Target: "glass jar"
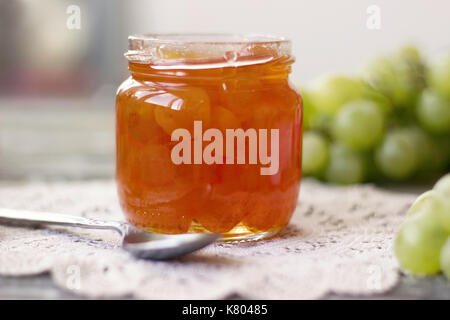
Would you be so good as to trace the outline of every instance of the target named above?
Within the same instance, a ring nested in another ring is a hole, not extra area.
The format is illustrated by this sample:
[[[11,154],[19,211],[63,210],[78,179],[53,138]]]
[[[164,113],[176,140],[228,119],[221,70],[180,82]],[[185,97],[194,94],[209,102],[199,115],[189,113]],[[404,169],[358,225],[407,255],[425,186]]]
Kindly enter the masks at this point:
[[[302,104],[299,94],[289,82],[290,65],[295,61],[290,52],[290,40],[266,36],[213,35],[189,34],[147,35],[129,36],[129,50],[125,55],[129,62],[130,77],[122,83],[118,90],[116,104],[117,180],[119,199],[127,220],[135,226],[154,232],[163,233],[217,232],[223,234],[223,240],[254,240],[276,234],[287,225],[296,206],[301,175]]]

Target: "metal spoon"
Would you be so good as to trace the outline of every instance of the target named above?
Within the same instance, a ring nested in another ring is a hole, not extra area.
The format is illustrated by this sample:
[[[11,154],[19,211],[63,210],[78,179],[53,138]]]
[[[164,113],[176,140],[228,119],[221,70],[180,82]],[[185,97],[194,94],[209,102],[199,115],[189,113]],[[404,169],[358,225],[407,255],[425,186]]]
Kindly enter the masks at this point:
[[[94,229],[106,229],[113,230],[120,233],[122,237],[122,248],[139,258],[147,259],[162,260],[169,259],[185,255],[200,249],[217,240],[222,235],[215,233],[198,233],[173,235],[152,233],[144,230],[138,229],[129,224],[124,222],[95,220],[77,216],[31,211],[0,208],[0,223],[12,223],[25,226],[46,224],[47,225],[56,225]]]

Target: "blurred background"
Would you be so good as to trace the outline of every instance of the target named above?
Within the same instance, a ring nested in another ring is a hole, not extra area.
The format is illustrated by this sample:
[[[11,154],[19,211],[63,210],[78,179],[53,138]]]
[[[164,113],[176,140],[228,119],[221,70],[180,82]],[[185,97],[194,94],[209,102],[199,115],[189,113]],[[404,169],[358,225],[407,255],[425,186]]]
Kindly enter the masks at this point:
[[[0,0],[0,36],[2,47],[0,51],[0,179],[70,179],[114,177],[114,103],[116,87],[128,76],[126,60],[123,56],[127,46],[127,35],[135,33],[194,32],[267,33],[289,37],[293,42],[293,52],[297,59],[293,67],[292,77],[293,83],[304,84],[325,73],[336,72],[351,75],[358,72],[367,61],[406,44],[415,44],[426,58],[450,49],[450,0],[405,0],[401,1],[331,0],[306,1],[302,0],[239,0],[220,1],[196,0],[131,0],[127,1],[113,0]],[[380,29],[368,29],[367,22],[370,15],[367,11],[372,4],[380,9]],[[67,27],[74,12],[73,5],[80,9],[79,28]]]

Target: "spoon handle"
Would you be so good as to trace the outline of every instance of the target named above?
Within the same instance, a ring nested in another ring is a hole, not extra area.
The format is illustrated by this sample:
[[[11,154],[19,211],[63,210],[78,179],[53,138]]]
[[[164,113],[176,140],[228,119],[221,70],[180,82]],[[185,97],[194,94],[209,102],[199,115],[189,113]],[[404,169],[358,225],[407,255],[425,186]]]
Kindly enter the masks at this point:
[[[13,223],[19,225],[24,225],[26,226],[39,224],[56,225],[85,228],[96,229],[106,229],[118,231],[123,236],[125,233],[125,224],[118,221],[106,221],[90,219],[78,216],[69,215],[52,213],[21,210],[2,208],[0,208],[0,223]]]

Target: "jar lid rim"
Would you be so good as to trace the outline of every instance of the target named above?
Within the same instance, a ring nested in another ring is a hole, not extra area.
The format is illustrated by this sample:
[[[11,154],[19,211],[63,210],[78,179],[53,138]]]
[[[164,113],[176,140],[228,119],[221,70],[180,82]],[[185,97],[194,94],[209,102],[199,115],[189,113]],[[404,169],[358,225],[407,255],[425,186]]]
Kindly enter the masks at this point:
[[[133,34],[128,37],[129,43],[136,41],[143,41],[151,43],[180,44],[242,44],[255,43],[259,44],[266,43],[290,43],[291,41],[285,37],[269,34],[243,34],[221,33],[144,33],[140,34]]]

